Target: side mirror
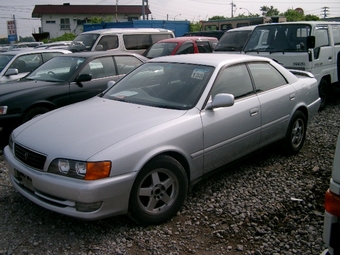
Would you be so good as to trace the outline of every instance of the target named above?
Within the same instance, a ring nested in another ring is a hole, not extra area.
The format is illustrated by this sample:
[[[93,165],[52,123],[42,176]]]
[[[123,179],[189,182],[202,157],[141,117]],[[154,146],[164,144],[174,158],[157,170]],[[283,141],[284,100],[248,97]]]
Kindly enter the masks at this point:
[[[314,50],[315,46],[315,36],[307,36],[307,49],[311,49],[312,47]]]
[[[5,76],[16,75],[19,73],[18,69],[14,68],[11,68],[7,70],[5,74]]]
[[[92,75],[90,74],[82,74],[78,76],[75,81],[78,82],[83,82],[92,80]]]
[[[96,44],[95,51],[103,51],[104,50],[103,45],[99,44],[97,46]]]
[[[206,110],[211,110],[215,108],[224,107],[229,107],[233,105],[234,105],[234,100],[235,102],[234,95],[230,94],[223,93],[215,95],[211,102],[208,103],[206,107]]]
[[[117,82],[113,81],[109,81],[107,84],[107,88],[111,88],[113,86],[115,86],[113,85]]]

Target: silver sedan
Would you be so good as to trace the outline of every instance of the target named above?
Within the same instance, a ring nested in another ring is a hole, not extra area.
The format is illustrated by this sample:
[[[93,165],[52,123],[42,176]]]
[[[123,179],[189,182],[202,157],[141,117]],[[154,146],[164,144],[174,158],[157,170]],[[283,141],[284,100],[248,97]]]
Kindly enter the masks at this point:
[[[316,79],[309,73],[288,70],[270,59],[239,54],[190,54],[157,58],[142,65],[127,75],[102,94],[88,100],[41,115],[15,129],[4,152],[12,184],[20,193],[42,207],[73,217],[92,220],[122,214],[129,214],[135,221],[145,224],[159,224],[171,218],[179,211],[185,200],[189,189],[206,174],[275,142],[281,142],[283,151],[288,154],[298,153],[304,143],[308,121],[317,113],[320,103]]]

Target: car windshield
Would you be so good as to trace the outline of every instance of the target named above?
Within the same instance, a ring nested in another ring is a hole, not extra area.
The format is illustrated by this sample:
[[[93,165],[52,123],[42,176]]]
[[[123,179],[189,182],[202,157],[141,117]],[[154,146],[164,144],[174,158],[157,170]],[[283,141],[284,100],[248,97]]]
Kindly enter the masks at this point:
[[[80,34],[73,40],[68,48],[68,50],[69,50],[73,52],[86,51],[91,51],[92,48],[94,44],[99,36],[99,34]]]
[[[225,33],[220,39],[214,50],[215,51],[241,51],[248,38],[249,35],[251,34],[252,30],[245,30],[243,31],[225,32]]]
[[[309,36],[311,31],[311,26],[304,24],[288,24],[280,23],[276,25],[268,25],[260,26],[256,27],[251,35],[244,48],[244,52],[249,52],[253,51],[258,52],[296,52],[307,52],[307,36]]]
[[[148,58],[151,59],[157,57],[171,55],[172,51],[174,50],[178,43],[172,43],[168,42],[170,43],[156,43],[151,46],[143,55]]]
[[[136,69],[118,82],[102,96],[104,98],[132,103],[164,108],[186,110],[194,107],[198,101],[210,77],[214,70],[215,67],[190,64],[172,63],[146,63]]]
[[[8,55],[3,53],[1,54],[0,55],[0,73],[10,61],[14,56],[15,55]]]
[[[72,57],[71,55],[66,57],[61,57],[57,56],[53,58],[46,62],[28,75],[25,79],[43,81],[59,82],[68,80],[71,75],[75,73],[73,72],[78,69],[85,60],[85,58],[79,57]]]

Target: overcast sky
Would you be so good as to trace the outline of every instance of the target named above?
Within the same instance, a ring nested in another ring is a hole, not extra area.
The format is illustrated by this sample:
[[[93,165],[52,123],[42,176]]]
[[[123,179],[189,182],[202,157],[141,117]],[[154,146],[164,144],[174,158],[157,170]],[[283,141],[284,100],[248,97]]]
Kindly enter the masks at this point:
[[[150,19],[165,20],[187,20],[193,22],[201,20],[205,20],[213,16],[219,16],[232,17],[232,3],[233,3],[234,16],[241,14],[260,14],[260,6],[272,6],[281,12],[285,12],[288,9],[302,8],[306,14],[313,14],[321,17],[322,13],[323,7],[328,7],[328,17],[340,17],[340,0],[329,0],[325,1],[307,0],[288,0],[284,1],[280,0],[264,0],[262,1],[246,0],[158,0],[148,0],[150,9],[152,13]],[[64,3],[69,3],[72,5],[117,5],[142,5],[142,0],[58,0],[13,0],[7,1],[1,0],[0,5],[0,37],[7,37],[7,21],[13,19],[14,14],[17,24],[18,36],[31,36],[32,33],[38,33],[40,25],[40,20],[31,18],[34,5],[43,5],[47,4],[60,5]]]

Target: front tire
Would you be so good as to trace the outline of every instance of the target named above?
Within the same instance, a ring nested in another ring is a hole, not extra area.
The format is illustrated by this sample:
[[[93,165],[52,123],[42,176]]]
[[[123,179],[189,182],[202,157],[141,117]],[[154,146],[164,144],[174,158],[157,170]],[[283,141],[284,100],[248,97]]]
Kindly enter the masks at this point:
[[[24,123],[36,117],[49,111],[51,110],[45,107],[36,107],[34,108],[33,108],[27,112],[23,118],[23,123]]]
[[[130,196],[129,207],[129,215],[132,219],[141,224],[159,224],[168,220],[176,214],[183,204],[186,198],[188,190],[188,178],[182,165],[175,159],[169,156],[162,155],[156,157],[145,165],[139,173],[133,185]]]
[[[284,141],[284,150],[285,154],[290,155],[292,155],[298,153],[301,149],[304,143],[306,137],[306,133],[307,125],[306,116],[300,111],[296,111],[293,116],[288,127]]]

